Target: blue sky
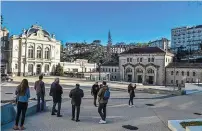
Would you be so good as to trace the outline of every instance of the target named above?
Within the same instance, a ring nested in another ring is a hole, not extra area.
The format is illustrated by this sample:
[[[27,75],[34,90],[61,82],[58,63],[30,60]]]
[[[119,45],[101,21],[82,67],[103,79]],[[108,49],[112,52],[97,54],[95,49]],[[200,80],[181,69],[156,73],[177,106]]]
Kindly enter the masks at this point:
[[[19,2],[2,2],[1,6],[2,12],[4,19],[4,24],[10,31],[11,35],[15,34],[17,35],[21,33],[23,28],[27,29],[33,24],[37,23],[42,26],[45,30],[55,34],[57,39],[66,42],[81,42],[85,40],[87,42],[91,42],[98,39],[102,41],[102,44],[106,44],[108,36],[108,32],[110,29],[114,45],[117,42],[146,42],[164,37],[170,39],[171,33],[171,28],[188,25],[195,25],[202,24],[202,6],[196,3],[190,2],[146,2],[139,2],[135,1],[131,2],[109,2],[105,1],[97,2],[67,2],[69,1],[57,2],[50,1],[42,2],[38,1],[34,2]]]

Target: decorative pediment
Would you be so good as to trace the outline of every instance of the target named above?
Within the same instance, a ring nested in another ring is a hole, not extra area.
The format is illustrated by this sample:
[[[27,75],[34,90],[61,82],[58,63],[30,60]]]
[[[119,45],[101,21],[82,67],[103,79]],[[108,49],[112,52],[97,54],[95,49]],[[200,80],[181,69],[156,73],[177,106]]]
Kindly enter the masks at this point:
[[[126,64],[121,66],[125,67],[129,65],[133,67],[134,67],[134,65],[130,63],[126,63]]]
[[[144,67],[152,66],[156,68],[157,68],[161,67],[152,63],[150,63],[148,64]]]
[[[140,66],[144,68],[145,68],[145,65],[141,64],[142,63],[138,63],[134,65],[134,68],[138,66]]]

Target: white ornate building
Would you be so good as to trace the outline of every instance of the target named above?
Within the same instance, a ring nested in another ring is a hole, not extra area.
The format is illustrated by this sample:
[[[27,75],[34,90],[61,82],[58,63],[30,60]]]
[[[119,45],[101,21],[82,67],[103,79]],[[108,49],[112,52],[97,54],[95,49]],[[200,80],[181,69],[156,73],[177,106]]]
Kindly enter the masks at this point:
[[[119,58],[119,62],[120,76],[121,80],[124,81],[139,83],[154,85],[165,85],[166,78],[165,77],[166,68],[165,68],[170,62],[171,64],[174,55],[161,49],[157,47],[146,47],[144,48],[137,48],[131,49],[120,54]]]
[[[56,66],[60,61],[60,48],[61,42],[55,39],[54,35],[45,30],[41,27],[37,25],[33,25],[32,27],[27,30],[23,30],[22,34],[18,36],[14,35],[10,37],[9,46],[10,50],[11,50],[9,62],[9,71],[18,75],[24,75],[22,74],[29,75],[37,75],[43,73],[53,73],[55,70]]]

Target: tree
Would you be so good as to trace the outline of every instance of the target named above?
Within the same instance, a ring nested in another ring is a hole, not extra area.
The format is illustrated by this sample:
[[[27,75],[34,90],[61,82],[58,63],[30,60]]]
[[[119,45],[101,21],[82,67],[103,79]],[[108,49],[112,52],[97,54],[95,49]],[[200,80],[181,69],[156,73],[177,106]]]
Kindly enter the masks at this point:
[[[56,66],[55,75],[59,76],[63,76],[64,72],[63,73],[63,68],[60,64],[60,63]]]

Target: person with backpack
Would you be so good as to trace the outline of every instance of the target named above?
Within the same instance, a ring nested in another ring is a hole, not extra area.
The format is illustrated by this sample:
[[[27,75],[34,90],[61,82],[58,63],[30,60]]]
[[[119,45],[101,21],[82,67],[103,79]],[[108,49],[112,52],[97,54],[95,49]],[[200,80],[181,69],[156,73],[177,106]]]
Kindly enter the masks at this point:
[[[23,79],[21,83],[17,88],[15,94],[16,92],[17,108],[17,113],[15,122],[15,126],[12,128],[15,130],[23,130],[25,129],[24,124],[26,112],[28,105],[28,101],[30,97],[30,92],[29,88],[28,81],[27,79]],[[20,117],[20,114],[21,116],[21,124],[19,129],[18,125]],[[21,114],[22,113],[22,116]]]
[[[129,101],[129,107],[133,107],[134,106],[133,102],[134,96],[135,98],[135,93],[134,89],[136,88],[136,84],[133,88],[132,84],[130,84],[129,83],[128,88],[129,98],[130,96]],[[131,104],[131,105],[130,106],[130,104]]]
[[[110,97],[110,92],[108,86],[107,86],[105,81],[103,81],[103,87],[99,90],[98,94],[99,100],[98,98],[99,104],[98,111],[99,115],[100,113],[101,119],[99,123],[101,124],[105,124],[106,122],[106,108],[108,101],[108,100]]]
[[[97,107],[96,100],[97,102],[97,95],[99,91],[99,86],[97,81],[92,87],[91,92],[92,96],[94,96],[94,106]]]
[[[50,94],[53,98],[53,102],[52,113],[51,115],[57,115],[55,114],[56,110],[55,111],[56,104],[58,104],[57,117],[62,117],[62,115],[60,113],[62,98],[63,90],[60,84],[59,83],[59,78],[56,78],[54,84],[52,84],[50,91],[49,95]]]
[[[37,100],[37,112],[45,110],[44,109],[44,104],[45,90],[45,85],[43,81],[42,82],[43,76],[44,75],[40,75],[39,78],[39,80],[35,82],[34,89],[36,90]],[[41,99],[42,103],[40,105],[40,101]]]
[[[72,109],[72,119],[74,122],[75,118],[75,107],[77,111],[76,118],[76,122],[77,122],[81,121],[79,119],[80,110],[81,100],[84,96],[83,90],[81,88],[80,90],[80,85],[78,84],[76,84],[76,88],[72,89],[70,92],[69,96],[72,100],[71,99]]]

